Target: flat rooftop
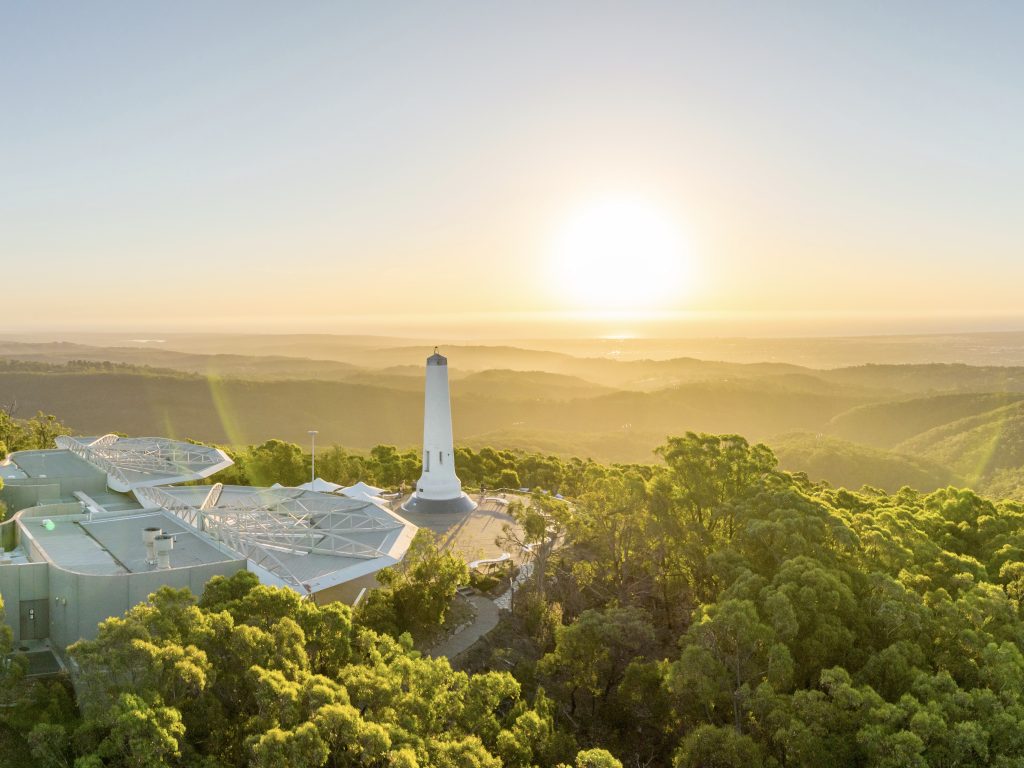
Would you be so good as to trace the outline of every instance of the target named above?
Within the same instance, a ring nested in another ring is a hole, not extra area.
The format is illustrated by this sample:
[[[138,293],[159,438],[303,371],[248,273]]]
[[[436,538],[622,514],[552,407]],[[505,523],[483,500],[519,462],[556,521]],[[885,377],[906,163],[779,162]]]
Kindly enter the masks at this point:
[[[53,520],[53,530],[47,530],[41,518],[23,520],[23,526],[49,558],[58,566],[79,573],[102,574],[134,573],[157,570],[146,561],[147,553],[142,541],[142,533],[145,528],[158,527],[175,538],[174,547],[170,553],[170,564],[172,568],[193,566],[239,559],[226,554],[194,531],[163,511],[91,522],[85,521]]]
[[[94,492],[86,495],[105,510],[112,512],[130,512],[144,509],[143,507],[136,499],[133,495],[126,493],[108,490],[100,493]]]
[[[172,568],[193,566],[239,559],[228,555],[204,538],[193,529],[177,520],[172,516],[162,512],[156,512],[115,519],[81,523],[82,528],[99,543],[129,572],[141,572],[155,569],[146,562],[146,550],[142,542],[142,531],[149,527],[159,527],[167,534],[174,536],[174,547],[170,553],[170,563]]]
[[[28,476],[13,461],[6,463],[0,463],[0,479],[8,480],[17,479],[24,479]]]
[[[20,451],[12,456],[10,464],[0,468],[0,474],[7,479],[28,478],[48,479],[92,476],[97,474],[96,468],[70,451],[62,449]],[[20,474],[15,474],[14,470],[20,470]]]
[[[76,522],[69,520],[55,520],[51,531],[45,527],[45,518],[30,518],[21,521],[22,530],[34,540],[50,560],[61,567],[74,572],[94,574],[114,574],[127,572],[115,559]]]
[[[218,540],[302,593],[313,592],[366,575],[399,562],[405,554],[416,528],[400,516],[369,501],[293,488],[219,486],[179,486],[137,489],[135,493],[151,507],[159,506],[186,522],[202,529],[206,535]]]

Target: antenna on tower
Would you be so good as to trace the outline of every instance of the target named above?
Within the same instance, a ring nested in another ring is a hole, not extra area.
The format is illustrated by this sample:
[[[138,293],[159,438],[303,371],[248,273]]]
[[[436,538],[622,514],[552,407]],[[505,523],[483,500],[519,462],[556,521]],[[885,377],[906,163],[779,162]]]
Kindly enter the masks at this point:
[[[435,345],[434,350],[434,354],[437,355],[438,353],[438,346]]]

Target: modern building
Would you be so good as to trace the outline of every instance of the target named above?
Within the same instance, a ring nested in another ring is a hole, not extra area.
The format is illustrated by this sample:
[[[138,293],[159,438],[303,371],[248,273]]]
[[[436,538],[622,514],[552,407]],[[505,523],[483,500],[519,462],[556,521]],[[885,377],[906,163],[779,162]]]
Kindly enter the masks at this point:
[[[426,359],[422,472],[414,492],[402,507],[406,512],[427,513],[451,513],[472,511],[477,505],[462,490],[461,482],[455,472],[451,410],[447,361],[435,348],[434,354]]]
[[[300,489],[193,484],[232,464],[230,458],[216,449],[164,438],[126,438],[109,435],[97,438],[58,438],[58,449],[15,452],[0,464],[4,484],[0,497],[8,507],[9,519],[0,525],[0,595],[17,644],[45,640],[58,651],[79,638],[93,638],[101,621],[125,612],[162,586],[187,587],[198,595],[211,577],[249,569],[264,583],[287,587],[316,602],[339,600],[351,602],[374,584],[376,571],[401,561],[417,529],[401,517],[369,500]]]

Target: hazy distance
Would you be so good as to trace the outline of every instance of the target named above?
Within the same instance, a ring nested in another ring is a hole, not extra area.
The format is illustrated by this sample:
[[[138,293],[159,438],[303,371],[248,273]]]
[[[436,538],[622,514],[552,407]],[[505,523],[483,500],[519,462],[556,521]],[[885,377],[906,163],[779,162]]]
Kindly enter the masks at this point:
[[[1024,283],[1024,227],[1017,203],[1024,156],[1024,94],[1015,81],[1023,68],[1019,7],[917,4],[871,8],[796,2],[783,14],[771,5],[562,3],[542,6],[399,3],[385,6],[181,2],[170,6],[131,4],[56,8],[27,4],[5,8],[5,119],[1,121],[0,246],[8,333],[43,329],[369,333],[427,337],[716,336],[843,335],[1021,329],[1019,286]]]

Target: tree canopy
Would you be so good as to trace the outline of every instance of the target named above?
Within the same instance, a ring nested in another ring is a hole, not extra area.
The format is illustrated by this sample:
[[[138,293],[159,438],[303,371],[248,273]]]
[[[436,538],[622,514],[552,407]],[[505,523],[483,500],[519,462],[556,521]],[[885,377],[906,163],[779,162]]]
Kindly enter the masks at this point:
[[[506,540],[529,548],[532,571],[496,632],[471,653],[450,661],[415,652],[409,633],[441,621],[466,568],[423,533],[403,565],[381,575],[382,586],[356,612],[337,604],[319,606],[285,590],[260,586],[249,573],[212,580],[200,597],[165,587],[125,615],[102,623],[97,639],[73,645],[78,710],[50,690],[30,706],[4,710],[0,718],[22,731],[39,767],[334,766],[605,768],[640,766],[809,768],[822,765],[870,768],[1024,765],[1024,507],[951,486],[932,492],[835,489],[780,470],[771,451],[738,437],[688,433],[665,441],[657,465],[600,465],[589,462],[540,461],[492,450],[461,454],[469,473],[478,464],[487,479],[510,471],[571,497],[564,502],[542,492],[512,510],[522,529]],[[403,452],[385,448],[357,461],[375,462],[402,475]],[[252,452],[291,450],[265,444]]]

